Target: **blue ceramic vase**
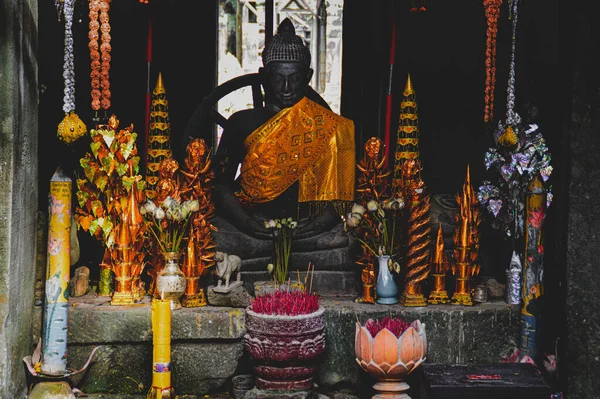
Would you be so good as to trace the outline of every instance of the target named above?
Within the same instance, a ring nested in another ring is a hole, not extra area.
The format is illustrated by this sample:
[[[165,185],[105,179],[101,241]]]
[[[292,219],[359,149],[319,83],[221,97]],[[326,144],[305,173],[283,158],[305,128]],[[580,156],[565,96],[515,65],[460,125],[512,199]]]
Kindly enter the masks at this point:
[[[393,276],[390,272],[388,265],[389,258],[391,257],[386,255],[376,257],[379,265],[379,270],[376,289],[377,299],[377,303],[390,305],[398,303],[398,288]]]

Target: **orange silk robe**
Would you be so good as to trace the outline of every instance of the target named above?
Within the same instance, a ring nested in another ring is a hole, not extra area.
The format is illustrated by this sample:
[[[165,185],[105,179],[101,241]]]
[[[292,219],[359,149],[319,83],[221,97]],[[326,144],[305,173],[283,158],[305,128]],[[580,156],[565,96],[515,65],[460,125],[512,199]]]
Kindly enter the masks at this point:
[[[293,106],[282,110],[248,136],[245,141],[246,154],[241,167],[241,190],[235,193],[242,202],[251,203],[262,203],[271,201],[276,198],[295,182],[299,182],[299,202],[343,200],[350,201],[354,200],[355,159],[354,125],[352,121],[337,115],[305,97]]]

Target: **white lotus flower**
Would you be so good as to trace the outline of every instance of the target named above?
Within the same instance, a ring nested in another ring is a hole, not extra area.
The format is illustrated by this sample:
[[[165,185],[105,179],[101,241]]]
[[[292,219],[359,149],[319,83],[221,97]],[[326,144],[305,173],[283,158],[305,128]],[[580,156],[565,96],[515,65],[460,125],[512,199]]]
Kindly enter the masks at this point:
[[[350,212],[355,213],[360,215],[360,216],[364,215],[365,211],[365,209],[362,205],[358,204],[353,204],[352,211]]]
[[[153,201],[149,200],[145,202],[143,206],[148,214],[152,214],[155,211],[156,207],[156,206]]]
[[[357,227],[360,223],[362,218],[360,214],[358,213],[349,213],[346,218],[346,225],[351,228],[353,228]]]
[[[377,201],[373,200],[369,200],[367,204],[367,208],[369,212],[376,212],[379,207]]]
[[[154,212],[153,215],[155,219],[160,220],[164,219],[166,215],[164,210],[162,208],[158,207],[157,207]]]
[[[199,201],[197,200],[193,200],[189,202],[190,204],[190,210],[191,212],[195,212],[199,210]]]
[[[173,207],[175,205],[176,201],[169,196],[162,202],[162,206],[168,209],[169,208]]]

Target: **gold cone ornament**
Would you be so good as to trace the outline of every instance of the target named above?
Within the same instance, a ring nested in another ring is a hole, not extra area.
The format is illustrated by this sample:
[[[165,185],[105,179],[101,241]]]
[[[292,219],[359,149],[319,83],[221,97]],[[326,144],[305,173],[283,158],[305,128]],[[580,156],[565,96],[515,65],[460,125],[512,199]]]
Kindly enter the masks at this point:
[[[470,306],[473,304],[471,296],[471,277],[478,275],[480,267],[477,261],[479,254],[479,245],[481,216],[479,204],[471,183],[470,176],[470,169],[468,165],[465,182],[461,194],[457,194],[456,198],[460,211],[456,216],[456,223],[457,225],[454,236],[454,263],[452,266],[452,271],[456,278],[456,284],[454,293],[451,302],[452,304]]]
[[[164,85],[161,72],[159,73],[155,87],[152,94],[148,140],[148,151],[146,159],[146,180],[147,182],[146,195],[150,200],[156,198],[156,185],[159,179],[159,166],[162,161],[172,157],[170,122],[168,110],[168,101],[166,97],[166,89]]]
[[[419,160],[419,127],[417,109],[416,95],[409,73],[403,95],[403,99],[401,102],[401,106],[394,163],[394,173],[392,183],[392,190],[394,194],[398,193],[403,185],[401,181],[402,177],[402,165],[408,160]]]
[[[437,233],[434,253],[432,255],[431,263],[433,282],[433,288],[429,295],[428,302],[430,304],[444,304],[450,302],[446,288],[446,275],[450,267],[445,251],[443,235],[442,224],[440,223]]]

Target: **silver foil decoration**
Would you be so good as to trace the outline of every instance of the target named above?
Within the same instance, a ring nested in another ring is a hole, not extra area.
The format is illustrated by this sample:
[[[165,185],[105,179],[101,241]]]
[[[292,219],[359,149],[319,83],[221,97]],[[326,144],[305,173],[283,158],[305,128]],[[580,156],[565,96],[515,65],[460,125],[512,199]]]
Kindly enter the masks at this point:
[[[486,285],[480,284],[475,287],[473,297],[473,301],[479,303],[484,303],[488,301],[488,289]]]
[[[509,267],[506,271],[506,283],[505,302],[508,304],[521,304],[521,278],[522,266],[521,261],[519,257],[515,251],[513,251],[511,262]]]
[[[519,124],[520,120],[514,111],[515,99],[515,62],[516,42],[518,7],[519,0],[513,0],[511,5],[512,9],[511,19],[512,17],[512,41],[511,58],[507,96],[507,111],[506,126],[515,126]]]
[[[75,4],[75,0],[64,0],[64,9],[63,9],[65,20],[65,42],[63,72],[64,84],[63,111],[67,114],[70,112],[75,110],[75,75],[74,62],[73,37],[72,28],[73,16]]]

